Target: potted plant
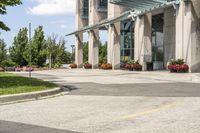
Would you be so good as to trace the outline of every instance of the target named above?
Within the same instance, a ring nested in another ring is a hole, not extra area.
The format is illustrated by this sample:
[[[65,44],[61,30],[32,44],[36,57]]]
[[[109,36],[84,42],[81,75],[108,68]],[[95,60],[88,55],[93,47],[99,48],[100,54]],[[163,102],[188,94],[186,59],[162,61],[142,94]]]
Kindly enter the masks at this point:
[[[75,64],[71,64],[68,66],[72,69],[78,68],[77,67],[77,65]]]
[[[91,69],[92,68],[92,64],[88,63],[90,62],[85,62],[83,66],[85,69]]]
[[[178,59],[176,60],[172,59],[169,64],[168,66],[168,70],[169,68],[170,72],[175,73],[185,73],[189,71],[189,66],[186,64],[185,63],[183,59]]]
[[[142,71],[142,65],[139,64],[139,61],[129,60],[125,66],[125,69],[127,70],[134,71],[132,70],[138,71]]]
[[[103,63],[101,66],[101,69],[106,70],[111,70],[112,68],[112,64],[107,63]]]

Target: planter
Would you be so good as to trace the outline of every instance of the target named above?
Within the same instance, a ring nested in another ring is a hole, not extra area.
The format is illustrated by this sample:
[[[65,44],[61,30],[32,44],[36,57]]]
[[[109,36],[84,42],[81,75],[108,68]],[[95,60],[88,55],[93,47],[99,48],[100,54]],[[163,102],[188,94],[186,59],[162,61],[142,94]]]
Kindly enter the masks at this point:
[[[168,65],[168,70],[169,68],[170,72],[175,73],[187,73],[189,70],[189,66],[186,64],[172,64]]]
[[[110,64],[102,64],[101,67],[101,69],[106,70],[111,70],[112,69],[112,65]]]
[[[126,64],[125,67],[126,70],[135,71],[142,71],[142,65],[138,64]]]
[[[142,71],[142,65],[138,64],[134,64],[133,66],[133,70],[138,71]]]
[[[86,69],[92,69],[92,64],[87,63],[89,64],[85,64],[82,66]]]
[[[69,68],[70,67],[72,69],[76,69],[77,67],[77,65],[75,64],[70,64]]]

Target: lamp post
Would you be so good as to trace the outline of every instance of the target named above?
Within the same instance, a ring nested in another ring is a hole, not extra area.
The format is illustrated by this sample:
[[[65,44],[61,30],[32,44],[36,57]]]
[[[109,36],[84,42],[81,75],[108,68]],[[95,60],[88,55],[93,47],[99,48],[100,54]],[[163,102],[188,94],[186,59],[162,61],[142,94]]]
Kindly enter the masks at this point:
[[[31,77],[31,70],[32,62],[31,61],[32,55],[31,51],[32,53],[31,48],[31,23],[29,23],[29,77]]]
[[[71,45],[72,51],[72,63],[74,63],[74,54],[75,52],[74,51],[75,45]]]

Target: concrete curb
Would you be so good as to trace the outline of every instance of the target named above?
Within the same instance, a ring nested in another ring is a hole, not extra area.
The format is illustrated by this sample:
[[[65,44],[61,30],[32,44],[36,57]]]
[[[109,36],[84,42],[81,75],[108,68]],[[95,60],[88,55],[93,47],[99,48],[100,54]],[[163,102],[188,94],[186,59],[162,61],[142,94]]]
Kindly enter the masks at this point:
[[[0,105],[5,104],[14,103],[22,101],[24,101],[37,100],[44,97],[48,97],[51,96],[56,95],[63,92],[68,92],[71,90],[65,87],[58,87],[53,89],[48,90],[35,92],[25,93],[18,94],[8,95],[0,96]]]

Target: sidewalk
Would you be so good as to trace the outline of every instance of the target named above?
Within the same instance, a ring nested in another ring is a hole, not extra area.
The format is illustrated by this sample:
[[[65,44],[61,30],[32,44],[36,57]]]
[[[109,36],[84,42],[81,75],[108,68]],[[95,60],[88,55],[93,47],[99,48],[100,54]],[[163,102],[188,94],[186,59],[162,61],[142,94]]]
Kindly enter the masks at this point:
[[[150,71],[140,72],[132,71],[114,70],[110,70],[108,71],[96,69],[95,70],[75,69],[60,69],[58,70],[53,70],[37,71],[32,73],[37,75],[41,75],[41,79],[46,74],[45,79],[49,75],[53,76],[52,75],[56,78],[54,79],[50,79],[48,80],[53,80],[59,82],[63,81],[70,83],[85,83],[92,82],[90,83],[109,84],[125,84],[132,83],[130,84],[139,83],[170,83],[177,82],[196,83],[200,83],[200,73],[171,73],[167,71],[154,71],[148,72]],[[24,75],[27,73],[20,73],[18,74]]]

